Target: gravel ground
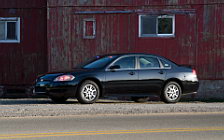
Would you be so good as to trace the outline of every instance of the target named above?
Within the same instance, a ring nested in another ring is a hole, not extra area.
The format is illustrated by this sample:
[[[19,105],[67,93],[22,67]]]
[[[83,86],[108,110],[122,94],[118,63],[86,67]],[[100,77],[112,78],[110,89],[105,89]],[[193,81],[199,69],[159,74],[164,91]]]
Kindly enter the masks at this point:
[[[55,104],[50,101],[52,100],[44,99],[0,99],[0,117],[17,117],[40,116],[56,116],[79,115],[95,115],[118,114],[134,114],[132,115],[139,114],[163,113],[198,112],[224,112],[224,102],[214,103],[192,102],[182,102],[175,104],[165,104],[161,102],[156,102],[136,103],[129,101],[100,100],[94,104],[90,104],[86,105],[80,104],[75,100],[69,100],[64,104]]]

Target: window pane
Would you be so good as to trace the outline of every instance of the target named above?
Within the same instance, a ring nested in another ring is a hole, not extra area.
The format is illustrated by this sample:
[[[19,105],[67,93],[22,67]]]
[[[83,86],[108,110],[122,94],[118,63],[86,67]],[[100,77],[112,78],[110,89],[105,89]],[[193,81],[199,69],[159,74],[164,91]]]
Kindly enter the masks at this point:
[[[167,62],[165,61],[160,59],[160,60],[165,68],[170,68],[172,66]]]
[[[123,58],[114,63],[114,65],[118,65],[122,68],[120,69],[134,69],[135,67],[135,57],[127,57]]]
[[[94,22],[92,21],[86,21],[86,28],[85,26],[86,30],[86,34],[84,35],[89,36],[93,36],[94,34]]]
[[[0,40],[5,40],[5,22],[0,22]]]
[[[156,22],[157,16],[141,16],[141,34],[156,34]]]
[[[160,67],[160,65],[157,59],[158,58],[150,57],[141,57],[139,58],[140,68],[156,68]]]
[[[16,22],[8,22],[7,25],[7,39],[16,40],[17,39],[16,34]]]
[[[88,39],[94,39],[95,37],[95,36],[96,30],[95,32],[96,28],[96,23],[95,19],[84,19],[83,32],[83,38]]]
[[[172,18],[158,18],[158,34],[173,34],[173,24],[172,26],[173,22]]]

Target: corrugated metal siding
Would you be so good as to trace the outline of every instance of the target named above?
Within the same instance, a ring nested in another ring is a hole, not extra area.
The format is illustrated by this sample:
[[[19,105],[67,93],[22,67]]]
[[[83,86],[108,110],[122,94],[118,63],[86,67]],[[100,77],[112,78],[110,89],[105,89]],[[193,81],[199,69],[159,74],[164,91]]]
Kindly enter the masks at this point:
[[[66,69],[70,69],[79,63],[97,54],[124,52],[141,52],[158,54],[169,58],[181,64],[189,64],[194,66],[198,71],[200,79],[224,79],[224,36],[224,5],[222,0],[118,0],[114,1],[100,0],[48,0],[48,16],[48,31],[49,71],[56,71]],[[138,37],[138,15],[142,13],[151,13],[158,14],[163,14],[170,13],[175,14],[176,20],[176,33],[174,38],[149,38],[151,37],[141,38]],[[83,28],[82,21],[86,18],[95,18],[97,26],[96,35],[96,39],[83,39]],[[100,11],[119,11],[117,10],[132,11],[131,13],[121,14],[117,13],[111,14],[96,14]],[[78,11],[93,11],[93,14],[76,14]]]
[[[198,69],[201,76],[205,79],[224,79],[224,4],[215,5],[206,5],[202,7],[200,13],[201,13],[199,16],[200,20],[198,22],[198,58]]]
[[[136,28],[132,25],[136,25],[131,22],[136,17],[136,15],[125,15],[121,14],[111,15],[76,15],[72,14],[68,16],[67,13],[72,13],[74,10],[71,8],[67,8],[63,10],[59,9],[52,8],[50,10],[50,14],[48,28],[49,58],[50,62],[49,69],[52,70],[60,70],[73,67],[77,64],[97,54],[111,53],[120,52],[124,52],[133,51],[135,44],[135,38]],[[83,39],[83,19],[87,18],[95,18],[97,22],[97,31],[95,39]],[[57,28],[59,30],[53,30],[53,28]],[[58,23],[53,21],[61,21],[57,24]],[[57,13],[58,10],[62,12]]]
[[[12,9],[14,8],[16,9],[21,8],[30,8],[28,9],[35,8],[41,8],[46,7],[46,0],[0,0],[0,8],[4,8],[6,9],[11,8],[9,9],[13,8]]]
[[[43,73],[47,71],[47,44],[46,38],[47,40],[46,31],[46,7],[46,1],[42,0],[38,1],[22,0],[24,1],[18,0],[0,0],[0,17],[20,17],[21,22],[20,25],[21,29],[20,36],[21,43],[0,43],[0,85],[25,85],[34,83],[35,78],[38,74]]]
[[[61,7],[67,6],[72,7],[83,7],[81,6],[88,7],[111,7],[123,7],[127,6],[130,7],[135,6],[139,6],[139,8],[146,6],[154,6],[163,7],[163,8],[167,6],[177,6],[181,8],[183,8],[180,6],[189,7],[192,5],[197,5],[216,4],[223,3],[223,0],[47,0],[48,2],[48,6],[52,7],[56,7],[60,6]]]

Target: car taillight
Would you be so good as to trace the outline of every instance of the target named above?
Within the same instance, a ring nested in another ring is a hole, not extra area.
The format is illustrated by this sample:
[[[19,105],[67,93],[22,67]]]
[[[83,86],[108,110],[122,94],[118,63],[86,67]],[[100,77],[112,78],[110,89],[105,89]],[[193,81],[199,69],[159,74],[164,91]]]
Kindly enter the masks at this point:
[[[195,69],[193,69],[192,72],[194,75],[197,75],[197,73]]]
[[[60,81],[71,81],[76,78],[72,75],[63,75],[61,76],[60,76],[54,79],[56,80],[53,80],[57,82]]]

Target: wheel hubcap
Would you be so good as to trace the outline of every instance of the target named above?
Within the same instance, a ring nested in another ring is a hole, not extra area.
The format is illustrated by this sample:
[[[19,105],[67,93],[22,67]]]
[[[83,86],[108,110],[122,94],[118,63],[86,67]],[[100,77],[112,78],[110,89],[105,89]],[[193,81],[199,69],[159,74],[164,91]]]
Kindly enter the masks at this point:
[[[97,95],[97,89],[94,85],[90,84],[86,84],[82,90],[82,94],[85,100],[91,101],[95,99]]]
[[[173,85],[169,85],[166,89],[166,91],[165,91],[167,96],[169,99],[170,100],[175,100],[179,97],[180,93],[179,89],[176,85],[172,84]]]

